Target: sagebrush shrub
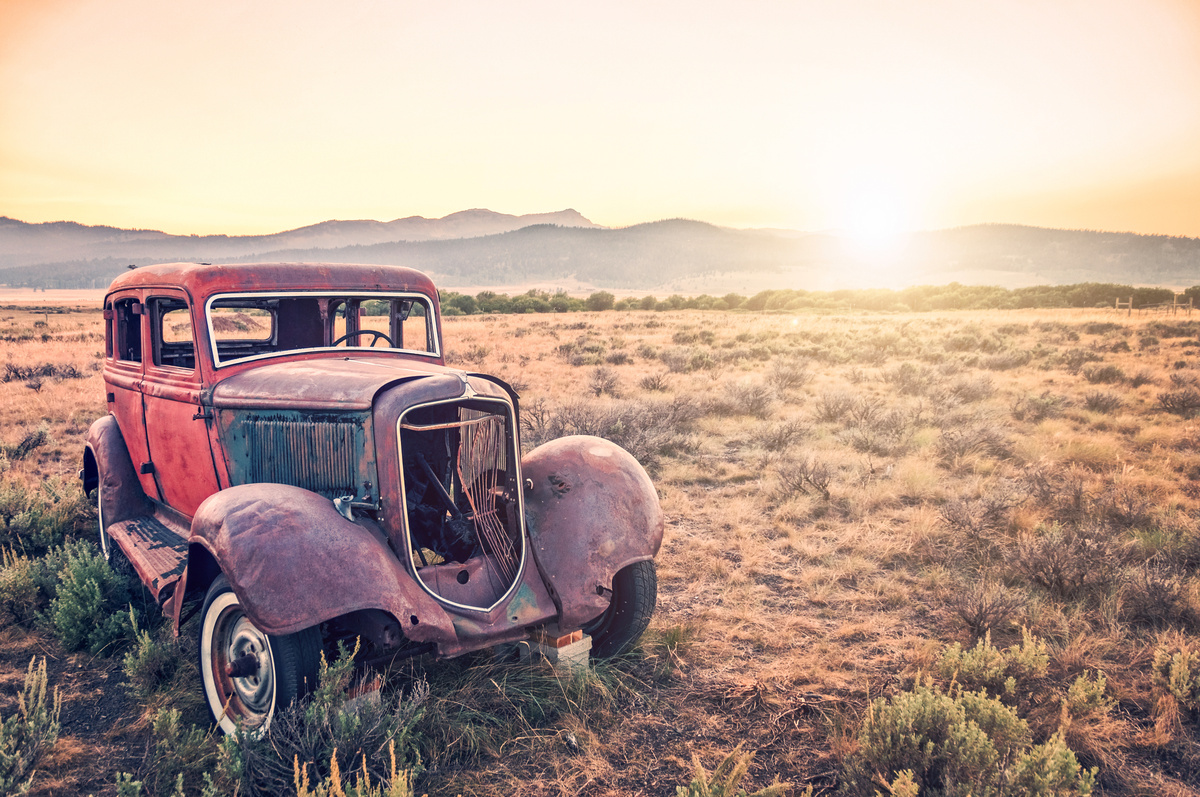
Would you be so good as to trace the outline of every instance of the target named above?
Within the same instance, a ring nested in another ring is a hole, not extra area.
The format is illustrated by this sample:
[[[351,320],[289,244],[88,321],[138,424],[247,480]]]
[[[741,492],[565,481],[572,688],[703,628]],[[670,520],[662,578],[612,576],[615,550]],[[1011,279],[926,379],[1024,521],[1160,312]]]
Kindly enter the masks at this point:
[[[0,722],[0,795],[23,794],[30,789],[37,763],[56,743],[60,729],[60,701],[57,689],[49,694],[46,664],[44,657],[39,665],[31,658],[25,677],[22,690],[18,696],[17,710],[9,717]]]
[[[22,553],[32,558],[43,554],[50,549],[72,539],[91,535],[95,526],[95,511],[76,481],[64,483],[57,479],[46,479],[33,490],[23,483],[11,478],[7,474],[0,478],[0,547]]]
[[[1048,418],[1058,417],[1069,404],[1066,397],[1054,394],[1049,391],[1045,391],[1038,395],[1031,395],[1020,397],[1012,404],[1012,417],[1019,421],[1027,421],[1036,423]]]
[[[1009,589],[999,581],[980,580],[966,588],[954,591],[949,598],[949,606],[960,618],[974,636],[979,636],[1012,623],[1025,605],[1024,597]]]
[[[1158,400],[1162,409],[1185,418],[1192,418],[1200,408],[1200,391],[1190,387],[1185,389],[1165,392],[1158,395]]]
[[[1063,700],[1064,707],[1069,716],[1076,719],[1086,718],[1093,715],[1109,713],[1117,701],[1107,694],[1107,679],[1101,671],[1090,674],[1085,672],[1076,677]]]
[[[935,664],[934,671],[938,677],[948,682],[955,682],[968,689],[977,689],[997,697],[1016,694],[1018,687],[1024,687],[1026,691],[1032,683],[1044,677],[1048,669],[1049,659],[1045,643],[1023,627],[1021,643],[999,650],[992,645],[989,632],[970,649],[963,649],[959,643],[948,645]]]
[[[43,607],[31,562],[28,558],[10,551],[3,551],[0,567],[0,621],[13,622],[24,627],[30,627]]]
[[[943,429],[935,445],[935,450],[940,460],[948,466],[953,466],[966,457],[974,455],[986,455],[1002,458],[1007,456],[1010,445],[1009,439],[1002,427],[986,423],[978,423],[969,425],[955,426]]]
[[[1200,614],[1197,610],[1189,581],[1178,567],[1159,561],[1158,557],[1133,569],[1132,575],[1123,586],[1121,593],[1121,616],[1127,621],[1140,626],[1161,629],[1173,626],[1188,630],[1195,629],[1200,623]]]
[[[129,637],[132,627],[129,608],[131,596],[130,583],[114,570],[94,545],[67,547],[64,563],[56,593],[50,605],[50,618],[53,629],[61,642],[69,650],[87,649],[94,654],[98,654],[114,642]]]
[[[777,423],[764,424],[753,433],[753,440],[760,446],[768,451],[779,452],[787,450],[792,444],[801,440],[811,432],[807,424],[799,420],[791,420]]]
[[[613,370],[605,366],[600,366],[593,371],[589,381],[589,390],[597,397],[607,394],[613,396],[617,396],[621,393],[619,388],[620,380],[618,374]]]
[[[691,396],[678,396],[671,399],[639,399],[602,402],[591,400],[575,400],[552,410],[546,403],[532,401],[522,408],[522,425],[526,432],[524,443],[531,447],[567,435],[582,434],[603,437],[621,446],[653,473],[662,459],[691,449],[692,443],[690,433],[703,411]]]
[[[853,395],[845,391],[823,392],[819,397],[815,406],[817,418],[822,421],[829,422],[837,422],[847,413],[854,402]]]
[[[1070,525],[1039,526],[1036,532],[1022,537],[1009,558],[1012,567],[1034,583],[1044,588],[1057,598],[1069,600],[1082,597],[1093,592],[1104,592],[1121,581],[1124,565],[1130,553],[1128,544],[1118,541],[1110,531],[1099,526],[1081,527]]]
[[[945,692],[920,684],[913,689],[872,703],[858,735],[858,748],[847,761],[842,790],[847,795],[874,797],[880,784],[902,784],[905,793],[967,797],[1013,797],[1029,795],[1089,795],[1094,787],[1095,770],[1083,770],[1073,753],[1058,734],[1044,744],[1033,746],[1029,726],[1014,710],[983,692]]]
[[[1027,365],[1033,356],[1027,351],[1019,351],[1012,350],[990,355],[983,358],[980,363],[983,368],[994,371],[1001,370],[1009,370]]]
[[[1106,365],[1093,368],[1087,368],[1083,369],[1083,376],[1089,382],[1095,384],[1116,384],[1126,382],[1126,376],[1123,370],[1116,366],[1112,365]]]
[[[144,701],[168,684],[172,683],[180,669],[183,661],[169,625],[161,624],[158,634],[139,626],[133,616],[131,622],[135,645],[124,655],[123,669],[128,683],[135,696]]]
[[[639,387],[645,390],[655,392],[661,392],[667,390],[669,383],[669,378],[667,374],[663,373],[657,373],[655,374],[650,374],[642,378],[639,382]]]
[[[1175,644],[1162,644],[1155,648],[1152,666],[1152,677],[1154,686],[1160,691],[1173,697],[1181,706],[1193,712],[1200,708],[1200,655],[1186,641],[1178,640]]]
[[[781,497],[785,499],[797,493],[807,493],[814,490],[827,500],[831,499],[829,488],[835,473],[834,469],[818,458],[810,457],[805,459],[790,458],[779,463],[777,468],[780,481]]]
[[[767,377],[768,383],[777,391],[797,390],[807,385],[814,378],[808,359],[794,358],[784,358],[775,360]]]
[[[773,414],[776,403],[776,394],[768,384],[756,382],[740,382],[727,385],[723,396],[712,400],[710,404],[710,411],[718,415],[748,415],[761,419],[769,418]]]
[[[1114,394],[1101,391],[1091,391],[1084,396],[1084,406],[1091,411],[1107,414],[1115,412],[1124,406],[1120,396]]]

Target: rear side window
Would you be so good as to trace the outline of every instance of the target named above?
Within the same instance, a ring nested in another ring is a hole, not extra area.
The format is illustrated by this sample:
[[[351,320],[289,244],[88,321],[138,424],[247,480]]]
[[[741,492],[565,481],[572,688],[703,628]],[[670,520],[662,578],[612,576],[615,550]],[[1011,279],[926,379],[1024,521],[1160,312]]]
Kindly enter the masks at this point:
[[[114,316],[115,346],[114,356],[118,360],[141,363],[142,359],[141,321],[143,306],[137,299],[121,299],[113,303]]]

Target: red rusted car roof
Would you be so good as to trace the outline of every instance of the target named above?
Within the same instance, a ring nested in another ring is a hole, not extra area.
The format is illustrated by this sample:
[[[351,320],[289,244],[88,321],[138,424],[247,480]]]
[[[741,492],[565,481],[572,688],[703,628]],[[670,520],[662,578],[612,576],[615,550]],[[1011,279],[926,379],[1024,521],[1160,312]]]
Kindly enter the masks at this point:
[[[182,287],[195,297],[205,297],[215,293],[287,290],[322,290],[414,291],[436,297],[436,289],[428,276],[413,269],[397,266],[332,263],[273,263],[227,264],[167,263],[136,268],[116,277],[109,291],[140,287]]]

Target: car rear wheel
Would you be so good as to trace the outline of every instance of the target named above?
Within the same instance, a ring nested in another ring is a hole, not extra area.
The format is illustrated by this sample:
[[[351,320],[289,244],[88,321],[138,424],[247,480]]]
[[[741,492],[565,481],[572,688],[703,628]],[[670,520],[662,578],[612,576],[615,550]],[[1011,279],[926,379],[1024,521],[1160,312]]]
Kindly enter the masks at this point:
[[[614,576],[612,586],[613,593],[609,607],[595,620],[584,626],[584,631],[592,637],[592,656],[606,658],[627,652],[647,628],[656,604],[657,590],[656,568],[653,561],[641,561],[625,567]]]
[[[321,650],[321,636],[316,627],[283,636],[270,635],[257,628],[247,615],[225,576],[221,574],[210,586],[202,608],[199,645],[199,660],[205,696],[214,720],[225,733],[233,734],[239,727],[243,732],[262,733],[267,730],[275,713],[315,687]]]

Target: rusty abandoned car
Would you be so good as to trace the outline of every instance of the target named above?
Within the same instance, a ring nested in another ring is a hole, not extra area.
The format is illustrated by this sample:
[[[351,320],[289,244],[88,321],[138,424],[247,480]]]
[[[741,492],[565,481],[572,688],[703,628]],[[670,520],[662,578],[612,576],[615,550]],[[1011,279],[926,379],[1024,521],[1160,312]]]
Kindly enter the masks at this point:
[[[129,270],[114,281],[105,297],[107,414],[89,428],[81,473],[86,492],[96,491],[101,545],[110,562],[125,557],[176,627],[199,612],[199,658],[206,699],[221,729],[265,729],[275,711],[314,685],[321,651],[360,639],[365,665],[424,653],[443,658],[529,638],[531,632],[561,640],[589,633],[594,657],[627,651],[648,624],[656,599],[654,560],[662,539],[663,519],[655,489],[642,467],[624,450],[600,437],[562,437],[525,453],[520,445],[519,396],[501,379],[446,367],[438,295],[427,275],[402,267],[331,264],[166,264]]]

